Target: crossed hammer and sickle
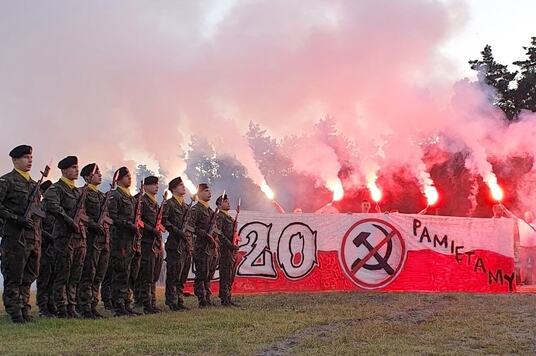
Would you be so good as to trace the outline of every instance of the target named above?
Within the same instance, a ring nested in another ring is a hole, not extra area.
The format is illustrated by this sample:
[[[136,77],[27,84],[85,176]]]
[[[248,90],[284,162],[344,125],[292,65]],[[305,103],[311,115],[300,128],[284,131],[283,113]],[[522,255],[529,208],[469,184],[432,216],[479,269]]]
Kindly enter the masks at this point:
[[[353,275],[362,267],[368,270],[378,270],[383,269],[387,274],[392,275],[395,273],[394,269],[389,265],[388,261],[391,255],[393,244],[391,240],[395,234],[394,230],[388,233],[386,229],[379,225],[373,224],[372,225],[383,233],[385,237],[378,245],[374,246],[368,241],[368,239],[372,233],[366,232],[362,232],[352,240],[357,249],[362,245],[368,249],[368,254],[363,258],[358,258],[352,263],[351,268]],[[387,246],[384,257],[377,251],[387,242]],[[375,264],[366,263],[373,257],[378,262]]]

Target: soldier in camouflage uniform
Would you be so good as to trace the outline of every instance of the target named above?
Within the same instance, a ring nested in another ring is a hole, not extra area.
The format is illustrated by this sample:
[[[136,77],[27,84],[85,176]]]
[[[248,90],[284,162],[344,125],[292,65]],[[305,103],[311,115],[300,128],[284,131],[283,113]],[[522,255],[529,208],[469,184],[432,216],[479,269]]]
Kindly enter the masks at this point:
[[[41,255],[39,273],[36,283],[37,288],[36,299],[39,310],[39,315],[43,317],[53,317],[56,313],[56,309],[54,305],[53,296],[54,264],[54,248],[52,235],[54,220],[53,215],[47,214],[42,224],[42,234]],[[44,195],[53,182],[49,181],[45,181],[41,186],[42,194]]]
[[[143,305],[144,314],[154,314],[162,311],[156,306],[156,283],[159,278],[163,262],[163,251],[162,232],[157,225],[157,218],[159,207],[156,197],[158,190],[158,178],[154,176],[149,176],[144,179],[145,192],[142,201],[141,217],[143,222],[141,253],[142,258],[140,269],[140,299]]]
[[[131,316],[140,314],[131,308],[129,298],[129,283],[131,271],[139,269],[133,265],[133,258],[138,246],[137,236],[138,228],[134,222],[136,201],[129,191],[132,180],[129,170],[125,167],[121,167],[117,173],[117,188],[113,193],[112,199],[109,206],[109,211],[110,217],[113,221],[111,232],[111,268],[113,268],[112,275],[112,297],[116,316]]]
[[[165,245],[166,253],[166,287],[165,296],[166,304],[172,311],[185,310],[189,309],[184,304],[184,286],[187,280],[192,258],[192,250],[193,246],[192,237],[193,230],[189,225],[190,221],[185,221],[185,215],[190,207],[184,203],[184,197],[187,191],[181,178],[177,177],[169,182],[168,189],[172,192],[172,196],[167,202],[165,206],[163,218],[163,224],[169,234]]]
[[[195,237],[194,242],[193,258],[195,270],[194,292],[198,299],[200,308],[204,308],[212,304],[206,299],[210,297],[210,270],[213,259],[213,252],[216,247],[216,242],[214,237],[209,234],[210,224],[214,211],[210,208],[209,203],[211,196],[211,192],[207,184],[199,184],[197,193],[198,201],[192,208],[192,225]]]
[[[29,300],[30,292],[30,286],[37,277],[38,273],[41,244],[41,219],[44,215],[40,217],[36,215],[25,218],[25,211],[36,183],[30,176],[29,172],[32,166],[32,146],[22,145],[14,148],[9,154],[12,159],[14,169],[0,178],[0,232],[2,239],[0,246],[1,262],[1,270],[4,279],[3,300],[6,311],[14,323],[22,323],[31,321]]]
[[[230,206],[229,201],[227,196],[221,196],[217,199],[216,203],[219,210],[219,217],[221,222],[220,249],[219,271],[220,275],[219,292],[222,306],[236,306],[238,305],[231,300],[231,293],[236,253],[238,251],[238,247],[233,243],[234,235],[234,219],[229,215]]]
[[[54,217],[54,226],[53,233],[55,260],[54,294],[54,299],[58,318],[76,318],[80,316],[76,310],[78,284],[81,276],[86,252],[86,227],[82,224],[77,224],[74,219],[76,214],[77,206],[83,192],[75,186],[75,181],[78,177],[78,159],[74,156],[68,156],[57,164],[62,173],[60,180],[52,185],[45,195],[45,206],[46,212]]]
[[[107,270],[110,252],[109,237],[109,225],[107,222],[100,226],[99,220],[104,203],[106,198],[104,194],[98,190],[98,186],[102,183],[102,176],[98,167],[94,162],[82,168],[81,175],[88,185],[88,191],[85,204],[87,214],[89,219],[88,224],[87,244],[88,248],[79,288],[79,302],[83,317],[91,319],[100,318],[104,317],[95,309],[98,303],[98,296],[101,283]]]
[[[111,255],[110,257],[109,263],[105,273],[104,278],[101,284],[101,288],[100,293],[102,301],[106,310],[114,311],[114,307],[112,301],[112,288],[113,270],[111,260]],[[111,247],[111,242],[110,245]]]

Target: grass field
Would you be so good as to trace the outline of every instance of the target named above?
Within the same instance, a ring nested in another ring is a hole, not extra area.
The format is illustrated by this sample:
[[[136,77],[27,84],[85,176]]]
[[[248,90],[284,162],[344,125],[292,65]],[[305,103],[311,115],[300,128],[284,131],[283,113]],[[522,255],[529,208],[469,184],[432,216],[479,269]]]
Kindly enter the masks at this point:
[[[96,321],[76,320],[41,319],[32,324],[17,326],[10,323],[4,313],[0,320],[0,354],[145,354],[154,355],[177,354],[241,354],[245,355],[316,354],[411,354],[415,353],[436,354],[536,354],[536,294],[490,295],[460,294],[431,294],[327,293],[323,294],[283,294],[237,297],[242,305],[240,309],[213,308],[201,310],[195,308],[186,312],[168,312],[152,316],[111,318]],[[187,298],[188,306],[195,307],[195,299]]]

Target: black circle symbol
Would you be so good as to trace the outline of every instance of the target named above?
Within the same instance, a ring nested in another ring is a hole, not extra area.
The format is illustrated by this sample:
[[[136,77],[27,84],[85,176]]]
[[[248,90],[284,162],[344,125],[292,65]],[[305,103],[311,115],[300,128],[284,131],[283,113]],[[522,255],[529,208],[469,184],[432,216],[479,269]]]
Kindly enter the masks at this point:
[[[372,218],[358,221],[348,230],[343,239],[340,251],[340,262],[345,272],[352,282],[360,287],[367,289],[375,289],[385,287],[397,277],[405,261],[406,255],[406,250],[404,241],[399,231],[392,225],[388,222],[378,219]]]

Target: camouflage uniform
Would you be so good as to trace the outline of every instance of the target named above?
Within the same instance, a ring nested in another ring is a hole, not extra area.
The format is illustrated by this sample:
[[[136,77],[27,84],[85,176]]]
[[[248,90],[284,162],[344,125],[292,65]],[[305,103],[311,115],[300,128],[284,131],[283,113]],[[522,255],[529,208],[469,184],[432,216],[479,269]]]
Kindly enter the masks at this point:
[[[77,234],[73,218],[76,212],[77,203],[82,193],[78,188],[71,187],[61,179],[53,184],[45,194],[45,204],[46,212],[55,218],[53,232],[55,263],[54,267],[55,275],[53,287],[54,291],[54,302],[60,317],[65,314],[66,305],[68,305],[69,313],[73,312],[77,302],[77,290],[82,272],[86,251],[86,236],[85,227]]]
[[[210,207],[198,202],[192,207],[192,225],[194,229],[194,233],[195,237],[194,241],[193,258],[195,270],[194,292],[198,299],[201,306],[206,306],[208,303],[207,297],[210,298],[210,284],[211,280],[210,276],[211,270],[214,265],[214,252],[215,248],[209,240],[208,231],[210,227],[210,222],[213,211]]]
[[[220,252],[219,271],[220,275],[219,292],[219,296],[223,305],[229,305],[231,301],[231,293],[234,271],[236,247],[233,245],[234,231],[234,219],[226,212],[220,211],[219,215],[221,223],[221,229],[222,233],[220,237]]]
[[[112,290],[113,270],[111,261],[111,257],[110,257],[108,266],[104,276],[104,278],[101,284],[101,288],[100,292],[101,298],[106,309],[113,309],[112,298]]]
[[[156,223],[159,207],[155,199],[144,193],[142,200],[142,211],[141,215],[144,226],[142,233],[141,255],[142,257],[140,268],[140,299],[146,312],[154,312],[159,310],[156,306],[156,283],[159,278],[163,262],[163,246],[161,233],[156,230]]]
[[[169,234],[165,245],[166,253],[166,290],[165,294],[166,304],[173,310],[184,307],[184,286],[186,282],[191,264],[193,243],[192,238],[192,229],[188,227],[183,234],[183,220],[188,208],[183,202],[179,202],[175,197],[168,199],[164,210],[163,219],[163,224]],[[191,222],[184,222],[188,225]]]
[[[139,250],[139,243],[134,223],[135,213],[136,199],[119,187],[114,192],[109,207],[109,215],[113,222],[111,230],[111,252],[112,282],[111,280],[113,304],[117,311],[123,312],[129,303],[129,282],[131,279],[131,273],[137,272],[139,267],[134,265],[133,260],[135,252]]]
[[[105,200],[105,194],[90,186],[86,200],[86,212],[89,218],[88,227],[88,250],[80,283],[79,294],[79,302],[82,310],[86,315],[91,313],[100,315],[95,313],[98,300],[100,285],[107,270],[110,255],[109,232],[109,227],[105,225],[105,228],[101,227],[98,223],[102,206]]]
[[[3,300],[6,311],[13,321],[21,322],[29,319],[28,313],[31,307],[29,303],[30,287],[38,276],[41,245],[41,217],[33,216],[32,229],[25,228],[22,220],[28,204],[28,200],[37,183],[31,179],[27,181],[16,169],[0,178],[0,217],[1,221],[0,232],[2,239],[0,246],[1,262],[1,270],[4,280]]]
[[[37,304],[41,313],[45,316],[51,316],[55,313],[56,309],[54,305],[53,296],[54,268],[55,259],[54,258],[54,243],[52,235],[54,222],[54,217],[49,213],[43,221],[41,255],[39,273],[36,283],[37,290],[36,297]]]

